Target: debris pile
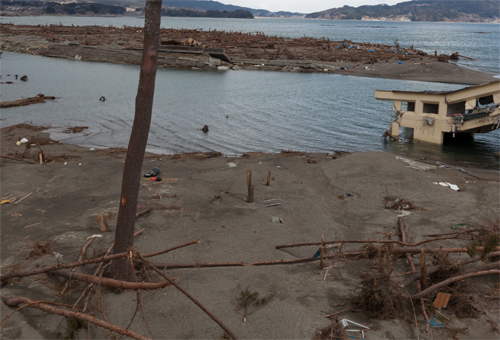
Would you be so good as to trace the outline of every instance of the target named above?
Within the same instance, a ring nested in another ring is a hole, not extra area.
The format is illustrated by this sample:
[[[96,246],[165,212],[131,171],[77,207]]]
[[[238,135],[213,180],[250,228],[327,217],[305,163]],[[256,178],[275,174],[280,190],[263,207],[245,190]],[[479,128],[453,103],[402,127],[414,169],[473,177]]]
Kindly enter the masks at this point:
[[[404,48],[397,42],[393,45],[375,44],[368,42],[354,42],[350,40],[333,41],[328,38],[303,37],[294,39],[267,35],[262,32],[245,32],[193,29],[160,29],[161,48],[165,46],[217,49],[224,49],[232,64],[241,67],[275,70],[309,72],[329,72],[336,64],[338,69],[348,70],[362,65],[372,65],[378,62],[419,60],[423,57],[448,62],[452,57],[445,55],[430,55],[411,46]],[[93,60],[140,64],[140,55],[136,52],[142,49],[144,33],[143,28],[126,26],[120,28],[109,26],[83,26],[43,25],[34,26],[26,25],[0,24],[3,35],[2,49],[10,51],[71,58],[81,60]],[[189,67],[185,64],[178,62],[167,66]],[[23,38],[20,42],[15,37]],[[164,66],[161,61],[158,66]],[[88,56],[92,52],[95,56]]]

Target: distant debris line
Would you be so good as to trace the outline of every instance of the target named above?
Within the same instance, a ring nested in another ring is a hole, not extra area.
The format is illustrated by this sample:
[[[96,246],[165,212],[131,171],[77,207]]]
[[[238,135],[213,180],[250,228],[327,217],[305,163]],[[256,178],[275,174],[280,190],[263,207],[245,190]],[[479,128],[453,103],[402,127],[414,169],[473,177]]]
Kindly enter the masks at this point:
[[[223,18],[237,18],[252,19],[254,18],[253,14],[248,11],[242,10],[238,10],[230,12],[227,11],[209,10],[188,9],[184,8],[163,8],[162,11],[162,16],[179,17],[200,17]]]

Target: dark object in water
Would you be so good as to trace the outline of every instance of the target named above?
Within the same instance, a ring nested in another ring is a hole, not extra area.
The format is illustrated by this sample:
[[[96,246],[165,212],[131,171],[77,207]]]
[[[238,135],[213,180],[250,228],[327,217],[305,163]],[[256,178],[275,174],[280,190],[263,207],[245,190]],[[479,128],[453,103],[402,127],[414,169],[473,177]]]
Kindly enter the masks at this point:
[[[23,75],[20,79],[22,81],[27,81],[28,79],[27,75]]]
[[[107,100],[106,99],[104,96],[101,96],[99,100],[103,102]]]
[[[209,127],[206,125],[204,125],[204,127],[202,129],[203,132],[206,133],[209,131]]]

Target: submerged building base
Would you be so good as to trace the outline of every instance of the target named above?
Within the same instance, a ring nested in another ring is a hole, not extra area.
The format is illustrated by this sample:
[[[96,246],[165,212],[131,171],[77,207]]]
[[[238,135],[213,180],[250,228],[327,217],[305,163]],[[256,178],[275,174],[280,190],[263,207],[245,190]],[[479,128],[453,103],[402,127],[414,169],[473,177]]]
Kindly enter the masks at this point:
[[[486,84],[477,85],[454,91],[439,92],[429,91],[416,92],[412,91],[385,91],[379,90],[375,91],[375,99],[380,100],[392,100],[394,110],[396,115],[390,126],[389,133],[392,137],[397,138],[401,127],[414,129],[414,139],[433,143],[442,144],[444,140],[444,134],[448,133],[454,136],[466,134],[473,138],[475,133],[486,133],[500,128],[500,80]]]

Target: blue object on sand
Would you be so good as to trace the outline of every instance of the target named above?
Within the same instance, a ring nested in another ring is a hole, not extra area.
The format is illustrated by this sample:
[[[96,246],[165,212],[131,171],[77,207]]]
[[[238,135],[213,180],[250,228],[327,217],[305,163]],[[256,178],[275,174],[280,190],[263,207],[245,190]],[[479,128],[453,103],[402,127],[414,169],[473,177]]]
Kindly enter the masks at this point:
[[[445,326],[443,323],[438,323],[435,318],[431,318],[430,321],[430,326],[436,328],[441,328]]]
[[[321,251],[320,253],[320,249],[318,249],[318,251],[313,255],[313,259],[316,260],[319,258]]]

